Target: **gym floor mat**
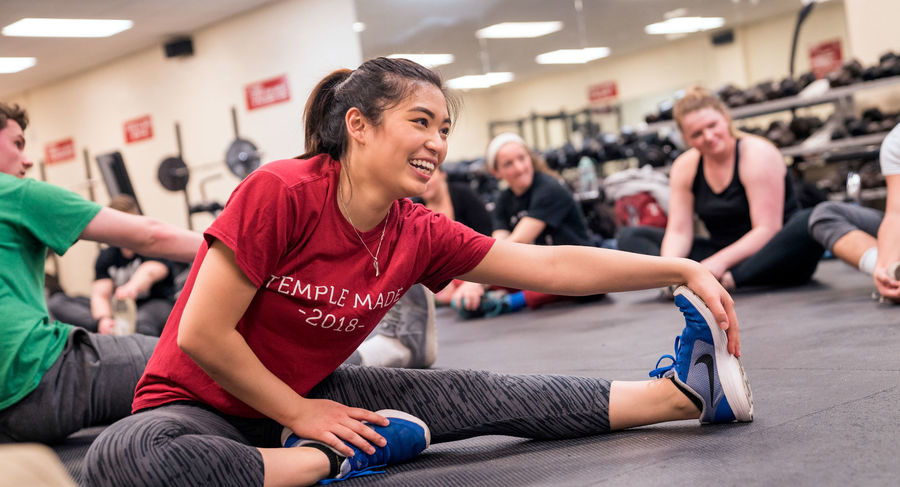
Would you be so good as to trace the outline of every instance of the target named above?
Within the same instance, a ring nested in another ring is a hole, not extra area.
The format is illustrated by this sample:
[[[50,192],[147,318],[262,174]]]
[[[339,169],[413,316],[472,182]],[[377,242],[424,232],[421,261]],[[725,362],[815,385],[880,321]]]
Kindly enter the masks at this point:
[[[470,486],[617,485],[640,486],[679,485],[893,485],[900,476],[900,408],[900,306],[878,305],[870,297],[873,287],[870,278],[837,261],[822,261],[812,283],[798,288],[753,290],[735,293],[745,367],[753,389],[756,421],[748,424],[700,426],[697,421],[681,421],[577,440],[533,441],[497,435],[434,445],[412,462],[389,467],[386,474],[347,480],[345,486]],[[436,368],[476,368],[508,373],[560,373],[642,381],[661,355],[673,352],[674,337],[680,333],[684,321],[672,302],[659,302],[656,290],[615,294],[588,304],[558,305],[485,320],[459,321],[451,309],[438,309],[439,350]],[[99,427],[77,433],[55,449],[76,480],[80,473],[80,460]]]

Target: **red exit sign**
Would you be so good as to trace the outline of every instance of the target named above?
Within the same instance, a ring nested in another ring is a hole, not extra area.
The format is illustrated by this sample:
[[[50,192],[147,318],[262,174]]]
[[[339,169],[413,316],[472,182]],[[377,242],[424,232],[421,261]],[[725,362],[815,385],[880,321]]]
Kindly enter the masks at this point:
[[[125,139],[126,143],[131,143],[152,138],[153,134],[152,124],[150,115],[146,115],[141,117],[126,121],[123,126]]]
[[[842,65],[842,55],[841,42],[838,38],[834,40],[826,41],[810,47],[809,52],[810,68],[817,78],[821,78],[833,71],[840,69]]]
[[[589,86],[588,91],[588,99],[590,104],[600,104],[612,102],[616,100],[618,96],[617,83],[614,81],[606,81]]]
[[[248,110],[252,110],[258,108],[290,100],[290,92],[286,74],[278,77],[273,78],[253,83],[245,87],[245,96]]]
[[[72,138],[69,138],[49,143],[45,145],[45,157],[47,165],[74,159],[75,157],[75,152],[74,141]]]

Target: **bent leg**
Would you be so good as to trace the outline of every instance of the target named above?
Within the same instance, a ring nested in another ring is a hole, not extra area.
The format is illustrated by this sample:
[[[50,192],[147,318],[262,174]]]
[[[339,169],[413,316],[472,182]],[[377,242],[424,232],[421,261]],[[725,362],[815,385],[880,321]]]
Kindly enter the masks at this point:
[[[730,270],[737,287],[760,285],[784,286],[801,284],[807,282],[813,274],[824,251],[823,247],[810,236],[808,229],[811,209],[804,209],[795,213],[775,236],[770,239],[759,251]]]
[[[97,325],[93,318],[90,308],[90,299],[83,296],[69,296],[62,292],[58,292],[51,295],[47,300],[47,306],[48,310],[54,319],[72,325],[81,327],[93,332],[97,332]]]
[[[873,237],[877,236],[879,226],[884,216],[883,212],[874,209],[847,203],[826,202],[818,204],[812,211],[808,223],[809,232],[813,239],[828,250],[833,250],[836,242],[849,233],[855,230],[861,231]]]
[[[1,439],[5,441],[27,441],[51,443],[63,440],[69,435],[83,428],[94,425],[107,424],[130,414],[134,389],[157,342],[156,338],[139,335],[125,336],[113,336],[93,334],[75,327],[69,334],[68,343],[54,365],[45,373],[36,389],[16,404],[0,412]]]
[[[216,413],[194,405],[174,404],[135,414],[114,424],[102,432],[88,450],[84,460],[85,486],[145,486],[178,485],[240,486],[263,485],[264,473],[263,460],[259,450],[250,444],[237,428]]]
[[[874,209],[847,203],[826,202],[816,206],[810,217],[809,230],[814,239],[843,261],[868,273],[872,273],[877,256],[877,243],[876,239],[879,226],[884,217],[884,213]]]

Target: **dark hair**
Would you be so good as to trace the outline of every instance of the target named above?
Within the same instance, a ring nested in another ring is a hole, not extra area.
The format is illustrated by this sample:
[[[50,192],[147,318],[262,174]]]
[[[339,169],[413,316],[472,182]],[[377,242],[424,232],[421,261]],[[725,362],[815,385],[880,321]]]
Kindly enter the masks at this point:
[[[9,105],[0,101],[0,130],[5,129],[7,125],[7,121],[11,119],[17,122],[21,129],[24,131],[28,124],[28,117],[24,110],[15,104]]]
[[[123,212],[134,214],[139,214],[139,209],[136,200],[130,195],[122,193],[112,198],[108,204],[109,207]]]
[[[407,59],[378,57],[365,62],[355,70],[343,69],[332,72],[319,82],[309,97],[304,112],[305,142],[305,153],[297,158],[303,159],[326,153],[338,161],[345,154],[348,144],[345,115],[350,108],[355,107],[369,120],[377,125],[381,122],[383,112],[399,103],[412,93],[417,84],[430,84],[440,89],[446,100],[451,117],[455,118],[458,103],[455,97],[444,88],[440,76],[431,70]]]

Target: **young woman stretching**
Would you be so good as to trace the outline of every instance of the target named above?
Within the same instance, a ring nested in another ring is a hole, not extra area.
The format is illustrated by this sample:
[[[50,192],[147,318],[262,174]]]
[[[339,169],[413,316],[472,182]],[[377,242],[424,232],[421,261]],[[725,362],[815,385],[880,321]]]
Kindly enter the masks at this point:
[[[485,158],[486,164],[494,177],[506,183],[507,187],[499,195],[493,213],[494,230],[492,235],[495,239],[521,243],[543,245],[593,245],[589,233],[587,222],[577,201],[558,175],[549,169],[545,161],[527,145],[521,137],[514,133],[506,132],[495,136],[488,145]],[[513,290],[496,298],[486,291],[486,287],[479,283],[462,283],[454,292],[451,298],[452,304],[464,318],[492,316],[525,308],[536,309],[553,302],[572,299],[571,297],[528,290],[519,291]],[[603,295],[587,298],[594,300]]]
[[[93,444],[85,460],[87,485],[306,485],[328,478],[343,479],[368,473],[371,467],[408,460],[430,443],[490,434],[546,439],[578,437],[662,421],[697,418],[704,422],[750,421],[753,407],[739,361],[738,325],[731,298],[708,271],[690,260],[659,258],[586,247],[545,247],[495,241],[405,198],[422,193],[429,178],[446,154],[452,114],[440,80],[433,72],[407,60],[377,58],[355,69],[335,71],[319,83],[307,104],[305,116],[306,153],[297,160],[274,161],[253,172],[235,191],[222,214],[208,229],[196,263],[136,391],[133,415],[107,428]],[[665,380],[630,382],[563,376],[511,376],[482,372],[449,370],[429,371],[339,365],[351,354],[399,296],[418,281],[435,290],[457,275],[466,280],[566,294],[591,294],[686,283],[680,304],[688,320],[674,364],[656,370]],[[692,367],[692,354],[708,365]],[[466,397],[486,397],[491,401],[470,401]]]
[[[626,251],[668,257],[687,257],[698,261],[729,289],[751,286],[784,286],[804,284],[813,274],[825,249],[811,238],[807,229],[811,209],[799,209],[783,157],[772,143],[761,137],[738,132],[724,103],[707,90],[693,86],[675,104],[674,117],[689,149],[675,160],[670,171],[670,196],[668,220],[665,230],[654,227],[625,227],[618,236],[618,249]],[[709,231],[709,238],[694,237],[694,213]]]

